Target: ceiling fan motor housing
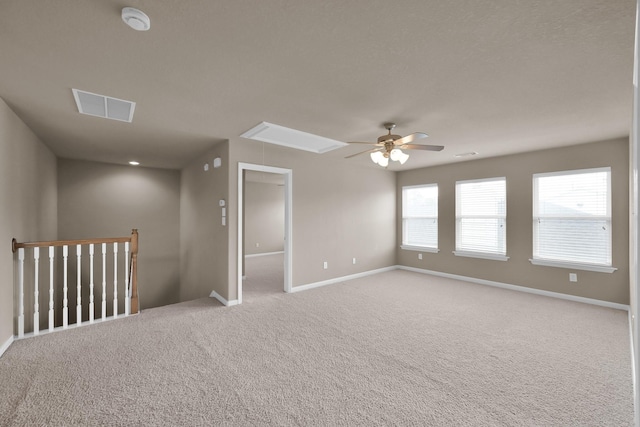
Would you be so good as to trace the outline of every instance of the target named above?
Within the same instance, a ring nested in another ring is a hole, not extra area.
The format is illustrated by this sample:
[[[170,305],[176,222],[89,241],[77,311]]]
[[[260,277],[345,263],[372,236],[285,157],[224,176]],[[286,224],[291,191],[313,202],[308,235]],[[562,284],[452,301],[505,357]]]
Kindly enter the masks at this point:
[[[394,141],[403,138],[399,135],[396,135],[389,134],[381,136],[378,139],[378,143],[382,143],[383,144],[387,142],[392,142]]]

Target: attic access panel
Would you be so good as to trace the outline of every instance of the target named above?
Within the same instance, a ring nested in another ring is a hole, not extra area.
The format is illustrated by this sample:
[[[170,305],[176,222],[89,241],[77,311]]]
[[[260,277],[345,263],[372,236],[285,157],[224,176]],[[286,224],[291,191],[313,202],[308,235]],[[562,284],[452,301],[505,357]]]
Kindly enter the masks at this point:
[[[311,152],[320,154],[349,145],[346,143],[301,131],[270,123],[266,122],[262,122],[240,135],[242,137],[287,147]]]

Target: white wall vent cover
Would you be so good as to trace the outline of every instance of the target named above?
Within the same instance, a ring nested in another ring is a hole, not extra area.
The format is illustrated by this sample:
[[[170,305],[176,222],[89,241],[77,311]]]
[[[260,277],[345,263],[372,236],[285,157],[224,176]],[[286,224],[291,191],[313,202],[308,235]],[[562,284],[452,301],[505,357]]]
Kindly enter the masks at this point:
[[[283,146],[317,153],[323,153],[349,145],[343,142],[288,128],[266,122],[262,122],[239,136],[246,138]]]
[[[96,94],[76,89],[72,89],[77,106],[80,113],[119,121],[132,122],[134,112],[136,103],[131,101],[124,100]]]

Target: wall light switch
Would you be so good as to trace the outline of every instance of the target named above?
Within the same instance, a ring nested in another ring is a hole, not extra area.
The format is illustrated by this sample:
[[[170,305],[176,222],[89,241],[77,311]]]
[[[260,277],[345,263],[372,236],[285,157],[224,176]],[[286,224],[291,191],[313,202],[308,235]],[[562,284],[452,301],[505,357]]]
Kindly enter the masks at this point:
[[[419,253],[418,255],[418,259],[421,260],[423,259],[423,257],[422,253]]]
[[[323,267],[324,269],[328,269],[328,263],[329,262],[325,261]]]
[[[577,282],[577,274],[575,273],[571,273],[570,272],[569,277],[570,282]]]
[[[352,260],[352,264],[354,264],[355,266],[356,262],[356,258],[354,257]]]

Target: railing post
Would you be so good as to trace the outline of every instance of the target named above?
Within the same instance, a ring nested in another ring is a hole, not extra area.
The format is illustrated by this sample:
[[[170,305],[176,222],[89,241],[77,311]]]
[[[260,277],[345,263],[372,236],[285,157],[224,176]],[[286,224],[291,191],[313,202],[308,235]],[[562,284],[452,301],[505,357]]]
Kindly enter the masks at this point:
[[[33,251],[34,265],[34,298],[33,329],[33,334],[38,336],[39,332],[39,270],[40,248],[36,247]]]
[[[18,270],[19,278],[18,276],[19,284],[19,304],[18,327],[18,337],[21,338],[24,336],[24,248],[19,248],[18,253],[19,265]]]
[[[118,303],[117,299],[118,295],[117,290],[117,270],[118,272],[117,264],[118,244],[116,241],[113,245],[114,262],[113,287],[113,317],[116,318],[118,317]]]
[[[95,311],[94,306],[94,245],[93,243],[89,245],[89,253],[90,257],[89,261],[90,265],[90,285],[89,306],[89,322],[92,323],[94,322]]]
[[[68,326],[68,245],[64,245],[63,248],[63,314],[63,327],[65,330]]]
[[[48,324],[49,330],[51,333],[54,329],[54,257],[55,251],[53,246],[49,246],[49,311]]]
[[[105,242],[101,244],[102,254],[102,288],[101,311],[101,315],[103,322],[106,318],[106,312],[107,308],[106,297],[106,250],[107,246]]]
[[[137,265],[138,243],[138,233],[137,229],[133,229],[131,239],[131,284],[130,282],[131,290],[131,314],[135,314],[139,312],[139,306],[137,284]]]
[[[82,248],[81,244],[76,245],[77,265],[77,292],[76,299],[77,303],[76,308],[76,324],[81,326],[82,320],[82,300],[81,279],[82,281],[81,274],[81,264]]]
[[[130,269],[129,264],[130,242],[125,242],[124,255],[125,268],[124,269],[125,294],[124,302],[125,316],[131,315],[130,308],[130,292],[129,277]]]

